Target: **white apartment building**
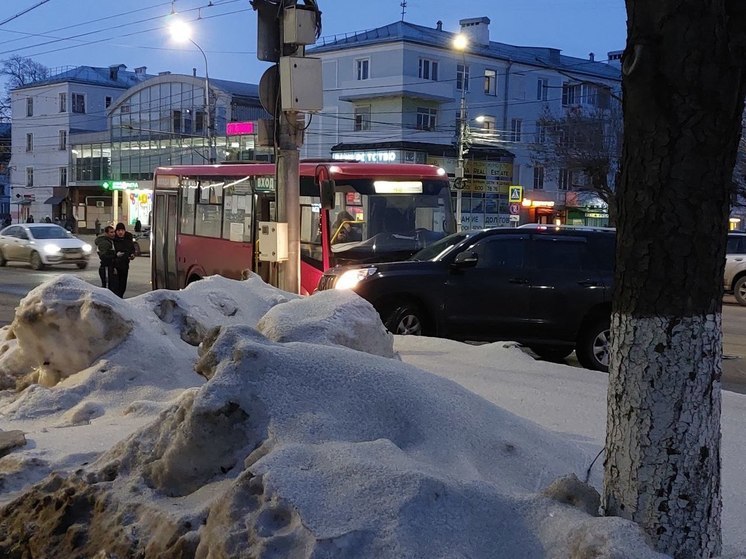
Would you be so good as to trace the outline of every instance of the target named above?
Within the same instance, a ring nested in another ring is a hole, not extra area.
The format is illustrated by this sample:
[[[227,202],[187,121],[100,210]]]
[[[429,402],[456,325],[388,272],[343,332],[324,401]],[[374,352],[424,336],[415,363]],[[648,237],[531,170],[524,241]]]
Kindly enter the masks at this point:
[[[313,116],[306,134],[304,156],[364,159],[368,161],[425,162],[442,165],[452,176],[456,165],[462,97],[466,107],[469,134],[463,206],[462,226],[472,228],[509,223],[508,185],[521,185],[525,196],[537,204],[520,208],[521,221],[549,221],[565,210],[570,183],[563,169],[545,169],[532,163],[532,143],[540,141],[543,133],[537,122],[547,109],[558,116],[567,111],[606,107],[622,88],[618,53],[607,63],[565,56],[556,48],[512,46],[490,40],[490,18],[481,17],[461,20],[457,32],[443,30],[441,21],[433,28],[401,21],[376,29],[322,39],[307,54],[322,59],[324,87],[324,112]],[[469,38],[464,50],[454,48],[454,38],[461,33]]]
[[[124,65],[115,65],[107,68],[84,66],[72,67],[56,72],[48,79],[15,89],[11,92],[12,114],[12,129],[10,173],[10,207],[13,221],[25,221],[31,214],[37,222],[47,217],[62,219],[74,210],[68,195],[68,171],[70,164],[69,136],[74,133],[102,131],[107,129],[107,110],[127,89],[147,78],[145,66],[129,73]]]

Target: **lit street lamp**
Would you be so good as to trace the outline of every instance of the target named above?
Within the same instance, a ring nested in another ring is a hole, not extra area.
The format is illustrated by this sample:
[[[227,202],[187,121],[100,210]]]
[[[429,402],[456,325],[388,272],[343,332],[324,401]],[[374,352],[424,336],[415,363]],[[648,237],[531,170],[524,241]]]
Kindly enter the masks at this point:
[[[468,38],[464,34],[459,34],[454,37],[453,44],[454,49],[461,52],[463,57],[463,67],[461,83],[461,93],[459,125],[457,147],[457,166],[455,172],[454,186],[457,190],[456,197],[456,219],[459,232],[462,227],[462,190],[464,186],[464,156],[466,152],[467,122],[466,93],[467,86],[465,53],[468,46]]]
[[[206,125],[207,139],[209,147],[209,164],[215,164],[217,159],[216,148],[214,140],[213,125],[210,110],[209,83],[208,60],[205,52],[191,37],[192,30],[188,23],[180,20],[174,20],[169,26],[169,31],[173,40],[180,43],[191,42],[201,53],[204,59],[205,67],[205,77],[204,96]]]

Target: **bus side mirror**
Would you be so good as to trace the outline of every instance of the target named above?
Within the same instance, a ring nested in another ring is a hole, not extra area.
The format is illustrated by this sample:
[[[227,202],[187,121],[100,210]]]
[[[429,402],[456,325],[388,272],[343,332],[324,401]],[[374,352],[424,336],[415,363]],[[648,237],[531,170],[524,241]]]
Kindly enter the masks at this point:
[[[327,180],[321,180],[319,184],[320,190],[320,200],[322,209],[327,210],[333,210],[335,207],[335,182],[332,178]]]

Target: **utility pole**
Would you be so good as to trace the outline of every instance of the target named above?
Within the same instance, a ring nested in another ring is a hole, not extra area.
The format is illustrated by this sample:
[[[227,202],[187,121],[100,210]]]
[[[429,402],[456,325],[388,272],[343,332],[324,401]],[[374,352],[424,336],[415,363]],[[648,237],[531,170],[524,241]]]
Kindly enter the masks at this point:
[[[314,0],[304,0],[304,5],[298,5],[295,0],[252,0],[251,5],[258,14],[257,58],[277,64],[267,70],[260,81],[260,102],[274,118],[265,129],[271,137],[261,139],[277,149],[276,172],[276,194],[277,222],[269,229],[277,231],[277,247],[261,247],[269,241],[260,237],[260,258],[277,264],[277,287],[292,293],[300,293],[300,191],[299,152],[303,139],[303,112],[319,112],[323,107],[322,71],[320,59],[305,57],[305,45],[314,44],[319,33],[321,13]]]
[[[457,164],[455,172],[455,176],[454,185],[457,190],[456,195],[456,211],[457,231],[462,231],[462,193],[464,186],[464,173],[465,161],[464,156],[466,152],[467,120],[466,95],[465,80],[462,80],[462,85],[460,107],[460,123],[458,132],[457,153]]]

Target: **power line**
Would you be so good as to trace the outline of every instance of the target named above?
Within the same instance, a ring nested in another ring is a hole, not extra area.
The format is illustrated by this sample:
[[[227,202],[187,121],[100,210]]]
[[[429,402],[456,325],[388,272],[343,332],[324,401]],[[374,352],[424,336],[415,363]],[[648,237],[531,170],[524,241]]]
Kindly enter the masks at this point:
[[[5,24],[33,10],[50,1],[51,0],[41,0],[36,4],[0,22],[0,26]]]

